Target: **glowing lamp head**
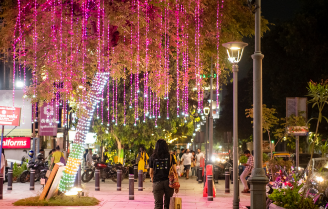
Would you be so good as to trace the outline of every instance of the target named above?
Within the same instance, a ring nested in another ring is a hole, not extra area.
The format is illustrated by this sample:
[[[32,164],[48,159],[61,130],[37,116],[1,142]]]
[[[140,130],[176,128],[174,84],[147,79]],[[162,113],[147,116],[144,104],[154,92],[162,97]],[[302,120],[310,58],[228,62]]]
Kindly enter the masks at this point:
[[[243,53],[245,47],[249,45],[248,44],[243,42],[230,42],[222,44],[227,50],[228,55],[228,59],[232,64],[236,64],[241,60]]]
[[[23,88],[24,87],[24,83],[21,81],[17,81],[16,83],[16,87],[19,88]]]
[[[206,116],[209,115],[210,112],[210,108],[208,107],[204,107],[203,112],[204,110],[204,113]]]

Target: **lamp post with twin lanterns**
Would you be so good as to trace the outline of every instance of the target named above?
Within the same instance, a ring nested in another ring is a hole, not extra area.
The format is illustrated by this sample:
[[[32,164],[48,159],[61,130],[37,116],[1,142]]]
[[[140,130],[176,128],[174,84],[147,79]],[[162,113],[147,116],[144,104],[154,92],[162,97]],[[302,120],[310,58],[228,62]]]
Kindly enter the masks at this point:
[[[233,77],[233,180],[234,184],[233,205],[233,209],[238,209],[239,207],[239,192],[238,169],[238,64],[242,57],[244,49],[248,44],[243,42],[229,42],[221,45],[227,49],[228,56],[228,60],[232,63]]]

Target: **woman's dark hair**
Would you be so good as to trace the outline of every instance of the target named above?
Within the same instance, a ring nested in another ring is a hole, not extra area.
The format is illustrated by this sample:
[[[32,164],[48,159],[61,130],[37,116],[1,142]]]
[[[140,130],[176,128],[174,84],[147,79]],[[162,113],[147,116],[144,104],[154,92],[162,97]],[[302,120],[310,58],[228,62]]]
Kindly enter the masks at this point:
[[[145,151],[145,147],[144,146],[140,146],[139,151],[141,149],[143,153]]]
[[[56,150],[60,150],[60,148],[58,144],[56,147]]]
[[[53,151],[54,150],[50,150],[49,153],[49,155],[51,155]]]
[[[156,143],[154,152],[152,156],[155,158],[164,158],[165,156],[165,155],[169,154],[169,151],[168,146],[165,140],[161,139],[159,139]]]

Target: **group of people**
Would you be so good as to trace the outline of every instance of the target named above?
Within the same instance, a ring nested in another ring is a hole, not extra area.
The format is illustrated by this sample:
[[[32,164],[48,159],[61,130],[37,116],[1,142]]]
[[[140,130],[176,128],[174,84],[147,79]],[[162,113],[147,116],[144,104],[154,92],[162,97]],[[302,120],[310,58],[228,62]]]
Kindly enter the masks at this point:
[[[178,164],[177,169],[178,167],[178,173],[181,175],[185,174],[187,180],[188,178],[189,180],[189,174],[191,169],[191,174],[192,176],[196,176],[197,174],[196,172],[200,166],[201,160],[201,159],[205,159],[205,156],[198,147],[197,152],[196,154],[195,151],[191,151],[188,149],[181,149],[179,155],[177,155],[177,160]]]

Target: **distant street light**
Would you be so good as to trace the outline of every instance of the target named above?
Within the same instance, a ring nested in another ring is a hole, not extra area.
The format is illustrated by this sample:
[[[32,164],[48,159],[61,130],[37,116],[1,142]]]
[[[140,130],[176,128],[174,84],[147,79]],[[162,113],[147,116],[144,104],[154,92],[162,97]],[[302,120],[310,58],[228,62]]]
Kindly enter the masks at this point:
[[[21,81],[16,81],[16,87],[19,88],[23,88],[24,87],[24,83]]]
[[[242,57],[244,49],[248,44],[243,42],[229,42],[221,45],[228,49],[227,50],[228,56],[228,60],[232,63],[233,75],[233,178],[234,186],[233,184],[234,189],[233,200],[233,209],[239,209],[239,192],[238,169],[238,64]]]

